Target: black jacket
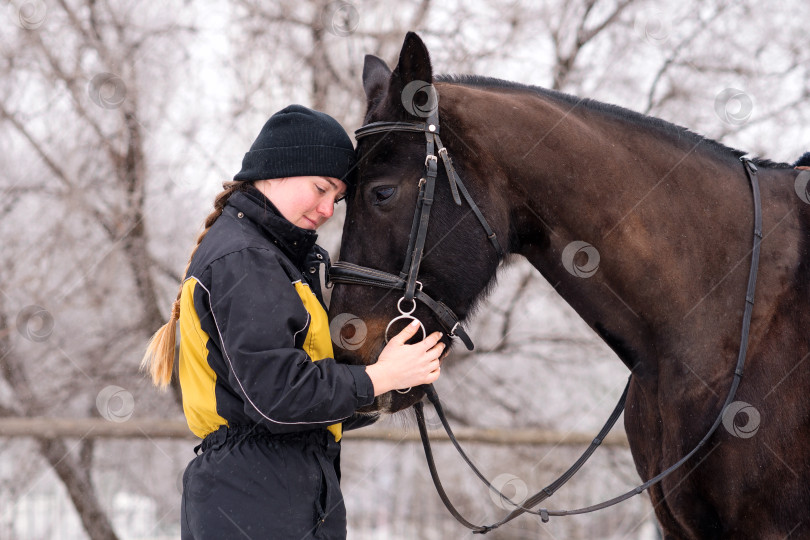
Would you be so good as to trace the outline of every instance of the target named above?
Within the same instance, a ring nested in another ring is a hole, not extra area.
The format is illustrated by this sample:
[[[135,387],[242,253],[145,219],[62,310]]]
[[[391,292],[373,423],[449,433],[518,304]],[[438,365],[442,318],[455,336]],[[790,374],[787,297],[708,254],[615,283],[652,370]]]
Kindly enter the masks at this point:
[[[222,214],[210,228],[195,253],[184,281],[179,322],[181,338],[179,369],[184,410],[190,429],[201,438],[225,425],[250,425],[258,423],[272,433],[282,433],[328,427],[338,441],[341,435],[340,423],[352,417],[356,409],[371,403],[374,397],[373,386],[363,366],[338,364],[334,361],[328,322],[321,295],[319,273],[321,265],[328,262],[328,254],[316,244],[316,233],[295,226],[281,216],[268,199],[252,186],[231,196]]]

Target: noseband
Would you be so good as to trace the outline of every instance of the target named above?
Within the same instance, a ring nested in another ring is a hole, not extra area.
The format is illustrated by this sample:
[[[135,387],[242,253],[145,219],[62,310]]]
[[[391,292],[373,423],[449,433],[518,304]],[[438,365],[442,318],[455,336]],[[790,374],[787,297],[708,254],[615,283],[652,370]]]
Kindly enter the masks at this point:
[[[504,256],[505,252],[493,231],[456,172],[451,159],[439,136],[439,124],[438,111],[433,111],[425,122],[375,122],[364,125],[354,133],[357,140],[367,136],[397,132],[425,133],[426,141],[425,173],[418,183],[419,190],[404,265],[398,275],[342,261],[333,262],[329,270],[329,282],[372,286],[404,291],[396,306],[401,315],[391,321],[386,329],[386,342],[388,331],[396,320],[405,319],[418,320],[411,314],[415,311],[417,299],[431,309],[448,336],[459,338],[469,351],[474,349],[472,341],[461,325],[459,319],[452,310],[440,301],[435,300],[423,291],[422,283],[417,279],[424,252],[424,248],[438,170],[438,159],[435,150],[442,159],[445,167],[454,201],[458,206],[462,204],[460,194],[465,199],[476,216],[500,258]],[[424,335],[424,327],[419,320]]]

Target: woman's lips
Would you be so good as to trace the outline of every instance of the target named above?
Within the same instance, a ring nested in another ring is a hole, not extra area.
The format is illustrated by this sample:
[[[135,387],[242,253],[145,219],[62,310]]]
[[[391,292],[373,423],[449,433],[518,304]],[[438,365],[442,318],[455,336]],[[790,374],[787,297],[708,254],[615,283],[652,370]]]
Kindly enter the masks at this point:
[[[303,216],[303,218],[308,226],[307,228],[317,229],[318,226],[316,222],[305,216]]]

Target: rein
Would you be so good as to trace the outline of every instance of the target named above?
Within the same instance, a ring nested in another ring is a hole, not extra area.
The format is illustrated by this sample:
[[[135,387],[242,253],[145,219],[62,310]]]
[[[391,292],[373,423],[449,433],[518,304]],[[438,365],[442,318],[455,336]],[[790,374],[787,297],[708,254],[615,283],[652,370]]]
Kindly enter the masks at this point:
[[[328,270],[328,285],[339,283],[371,286],[404,291],[396,306],[401,315],[391,321],[386,329],[386,336],[393,322],[400,319],[416,320],[425,334],[423,323],[413,316],[417,299],[430,308],[448,336],[460,338],[469,351],[475,347],[455,314],[448,306],[424,293],[418,274],[422,259],[438,170],[438,160],[434,149],[443,160],[455,204],[461,205],[460,194],[468,202],[500,258],[506,254],[495,234],[459,177],[439,137],[438,111],[433,111],[425,122],[374,122],[363,126],[355,132],[356,139],[372,135],[400,132],[424,133],[426,138],[425,176],[418,181],[419,190],[404,265],[399,275],[342,261],[334,262]],[[490,525],[475,525],[463,517],[453,505],[442,486],[435,463],[425,422],[423,403],[418,401],[414,407],[429,470],[438,494],[449,512],[463,525],[476,533],[484,534],[514,519],[524,513],[539,515],[544,523],[551,517],[582,514],[610,507],[639,494],[662,481],[696,454],[708,441],[718,428],[728,407],[733,401],[742,376],[747,350],[762,237],[762,215],[757,166],[744,156],[741,161],[752,189],[754,208],[754,238],[739,352],[731,386],[723,407],[708,431],[696,446],[678,461],[654,477],[627,492],[595,505],[569,510],[532,509],[557,491],[583,466],[615,424],[624,409],[632,375],[612,413],[598,434],[576,462],[556,480],[521,503],[514,502],[487,480],[463,450],[452,432],[433,384],[423,387],[451,441],[463,459],[480,480],[503,500],[515,508],[501,520]],[[410,303],[410,309],[403,308],[402,303]],[[397,391],[407,393],[411,388]]]
[[[426,385],[426,395],[433,405],[440,420],[451,441],[470,468],[487,486],[515,508],[501,520],[490,525],[474,525],[463,517],[453,505],[443,488],[434,461],[424,417],[423,403],[419,402],[414,405],[419,429],[430,473],[437,491],[443,503],[457,521],[475,533],[484,534],[514,519],[524,513],[538,514],[543,522],[548,522],[551,516],[565,516],[589,513],[613,506],[643,492],[663,480],[695,455],[708,441],[718,428],[728,407],[733,401],[742,377],[747,350],[762,236],[761,202],[756,165],[746,158],[741,158],[752,189],[754,208],[754,235],[751,264],[747,289],[739,352],[731,386],[723,407],[708,431],[696,446],[678,461],[656,476],[628,491],[611,499],[586,507],[568,510],[531,509],[550,496],[573,476],[596,449],[615,423],[624,408],[630,380],[610,417],[591,444],[575,463],[562,475],[549,485],[519,504],[512,501],[486,479],[467,456],[453,434],[433,385]]]

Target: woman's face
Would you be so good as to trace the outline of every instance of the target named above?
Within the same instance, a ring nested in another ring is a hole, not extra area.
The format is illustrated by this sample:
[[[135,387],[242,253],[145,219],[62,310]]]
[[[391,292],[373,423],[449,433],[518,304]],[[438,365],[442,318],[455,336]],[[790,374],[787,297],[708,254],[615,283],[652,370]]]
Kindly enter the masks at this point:
[[[296,226],[306,229],[315,230],[328,220],[332,216],[336,202],[344,196],[347,188],[346,184],[339,179],[319,176],[300,176],[285,178],[259,181],[255,183],[256,187],[272,202],[285,218]]]

